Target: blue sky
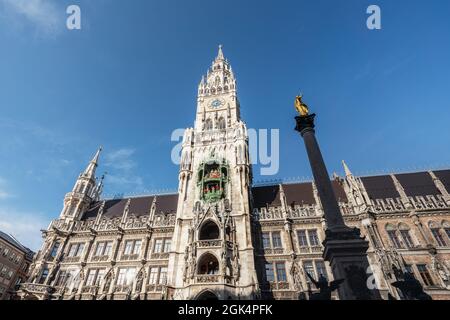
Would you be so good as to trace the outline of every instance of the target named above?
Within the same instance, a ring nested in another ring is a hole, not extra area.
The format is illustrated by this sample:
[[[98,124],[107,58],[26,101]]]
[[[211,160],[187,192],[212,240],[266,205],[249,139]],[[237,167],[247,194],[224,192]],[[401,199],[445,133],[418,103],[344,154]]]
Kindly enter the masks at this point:
[[[362,0],[320,1],[248,1],[100,0],[0,0],[0,229],[11,233],[35,250],[40,246],[40,230],[59,215],[64,197],[99,145],[105,147],[98,172],[108,171],[105,194],[141,193],[157,189],[176,189],[178,167],[171,162],[170,151],[175,144],[169,140],[173,129],[193,126],[197,85],[216,54],[218,44],[223,44],[225,56],[229,59],[237,76],[243,118],[250,128],[280,128],[280,170],[274,178],[311,177],[303,144],[294,128],[293,98],[301,89],[308,104],[317,114],[317,134],[329,171],[342,173],[341,160],[345,159],[354,173],[363,175],[398,170],[405,171],[446,166],[450,163],[449,135],[450,43],[450,4],[447,0],[419,1],[366,1]],[[69,31],[65,26],[66,7],[71,4],[80,5],[82,15],[82,30]],[[371,4],[380,5],[382,17],[382,30],[371,31],[366,28],[366,8]]]

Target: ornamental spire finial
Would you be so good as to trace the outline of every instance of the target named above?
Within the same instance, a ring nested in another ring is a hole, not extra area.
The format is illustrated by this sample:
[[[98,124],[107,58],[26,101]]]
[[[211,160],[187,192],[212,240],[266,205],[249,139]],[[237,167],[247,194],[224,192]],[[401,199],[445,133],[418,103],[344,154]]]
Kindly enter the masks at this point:
[[[224,57],[222,47],[223,47],[222,44],[219,44],[218,54],[216,59],[224,60]]]

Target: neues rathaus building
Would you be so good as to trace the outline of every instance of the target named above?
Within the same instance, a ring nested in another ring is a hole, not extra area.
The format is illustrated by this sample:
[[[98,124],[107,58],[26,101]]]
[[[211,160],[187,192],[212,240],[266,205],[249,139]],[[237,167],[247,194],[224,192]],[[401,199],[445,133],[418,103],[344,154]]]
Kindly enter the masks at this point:
[[[317,290],[307,274],[316,279],[322,275],[332,280],[330,264],[322,258],[326,225],[316,187],[313,182],[253,186],[247,129],[241,117],[234,72],[220,48],[218,54],[199,85],[194,127],[184,131],[177,193],[115,199],[101,199],[103,179],[96,179],[96,169],[100,161],[100,149],[76,181],[72,190],[66,194],[62,211],[43,233],[44,241],[30,268],[28,281],[20,286],[19,295],[24,299],[94,299],[98,300],[127,299],[306,299]],[[393,284],[406,271],[411,272],[433,299],[450,299],[450,170],[442,170],[360,177],[354,176],[344,162],[345,177],[334,175],[332,185],[346,224],[358,227],[369,244],[367,255],[370,265],[368,285],[376,286],[384,299],[390,294],[397,299],[402,297]],[[334,292],[333,299],[339,299],[338,293]]]

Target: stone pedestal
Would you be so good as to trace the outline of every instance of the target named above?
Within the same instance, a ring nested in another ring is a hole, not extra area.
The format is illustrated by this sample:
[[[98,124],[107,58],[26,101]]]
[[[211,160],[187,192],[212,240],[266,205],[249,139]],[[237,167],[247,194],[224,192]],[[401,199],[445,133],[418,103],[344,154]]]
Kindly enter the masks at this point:
[[[317,141],[315,137],[314,122],[315,114],[310,115],[300,116],[296,117],[296,129],[303,137],[314,179],[322,206],[327,227],[326,232],[326,237],[323,243],[324,247],[324,259],[330,263],[334,279],[345,279],[345,281],[338,290],[340,299],[347,300],[359,299],[357,300],[380,299],[379,291],[370,287],[371,281],[367,278],[372,275],[366,273],[370,270],[366,252],[370,243],[360,236],[360,230],[357,228],[350,228],[346,226],[338,205],[326,167]]]

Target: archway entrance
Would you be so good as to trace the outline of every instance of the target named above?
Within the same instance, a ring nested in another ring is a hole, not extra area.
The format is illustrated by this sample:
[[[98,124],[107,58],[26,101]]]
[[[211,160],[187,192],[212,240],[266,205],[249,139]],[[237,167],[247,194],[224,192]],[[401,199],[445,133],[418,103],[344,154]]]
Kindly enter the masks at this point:
[[[217,296],[212,292],[208,290],[200,294],[197,298],[197,300],[219,300]]]

